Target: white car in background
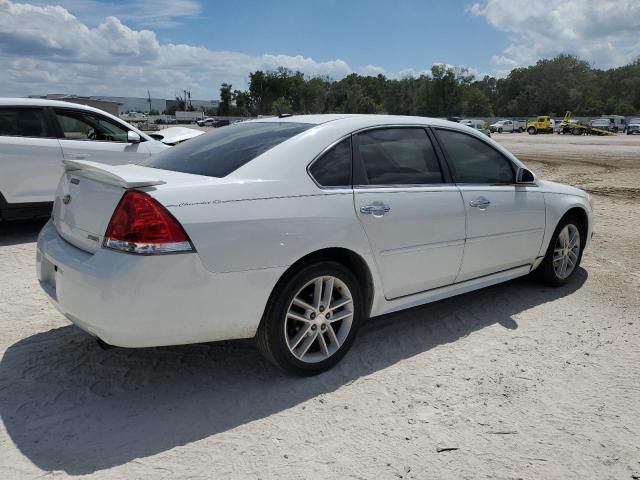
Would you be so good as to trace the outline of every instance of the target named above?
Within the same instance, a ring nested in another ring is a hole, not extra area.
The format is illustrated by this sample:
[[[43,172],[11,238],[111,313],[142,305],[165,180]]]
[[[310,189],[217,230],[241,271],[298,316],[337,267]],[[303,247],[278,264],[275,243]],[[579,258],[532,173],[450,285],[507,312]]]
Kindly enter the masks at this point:
[[[401,310],[533,273],[552,286],[567,283],[575,273],[592,232],[592,209],[585,191],[537,178],[515,156],[476,130],[444,120],[415,117],[367,115],[310,115],[248,121],[210,132],[135,165],[114,166],[79,160],[65,160],[66,171],[58,187],[52,218],[38,235],[37,274],[43,290],[70,321],[107,344],[124,347],[145,347],[254,337],[264,355],[283,369],[298,374],[312,374],[331,367],[347,352],[361,323],[367,318]]]
[[[38,99],[0,98],[0,219],[7,220],[45,216],[50,214],[57,184],[64,170],[62,160],[88,160],[101,163],[116,164],[136,163],[169,147],[114,116],[95,108],[68,102]]]
[[[192,138],[194,138],[205,133],[204,131],[196,129],[184,127],[168,127],[154,132],[148,133],[150,137],[163,143],[170,146],[176,145]]]

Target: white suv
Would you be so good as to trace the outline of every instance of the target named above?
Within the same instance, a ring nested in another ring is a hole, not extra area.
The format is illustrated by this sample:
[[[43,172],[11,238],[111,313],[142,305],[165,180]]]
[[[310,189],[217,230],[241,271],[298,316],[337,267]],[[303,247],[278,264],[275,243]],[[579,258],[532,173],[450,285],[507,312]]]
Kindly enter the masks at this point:
[[[137,163],[149,156],[170,147],[152,138],[120,119],[101,110],[78,104],[51,100],[12,98],[0,98],[0,219],[8,220],[46,216],[50,213],[57,184],[64,170],[62,159],[79,159],[111,164]]]

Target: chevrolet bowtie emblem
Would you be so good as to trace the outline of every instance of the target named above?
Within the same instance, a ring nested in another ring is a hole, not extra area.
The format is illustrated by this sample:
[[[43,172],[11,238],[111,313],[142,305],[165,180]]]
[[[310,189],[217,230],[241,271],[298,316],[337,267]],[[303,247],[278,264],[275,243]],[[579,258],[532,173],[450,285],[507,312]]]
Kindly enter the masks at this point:
[[[67,194],[62,198],[63,204],[65,204],[66,205],[70,203],[72,199],[71,195]]]

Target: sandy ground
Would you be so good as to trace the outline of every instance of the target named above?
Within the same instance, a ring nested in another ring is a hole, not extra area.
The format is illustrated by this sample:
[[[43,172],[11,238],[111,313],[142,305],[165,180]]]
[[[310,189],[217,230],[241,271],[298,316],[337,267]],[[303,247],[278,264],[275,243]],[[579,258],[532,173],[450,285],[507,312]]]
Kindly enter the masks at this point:
[[[640,477],[640,258],[638,251],[640,228],[640,137],[594,138],[506,134],[494,136],[545,177],[584,187],[596,194],[596,236],[572,285],[557,289],[543,287],[526,278],[368,322],[348,357],[335,369],[312,379],[287,378],[262,360],[248,341],[143,350],[100,350],[93,339],[70,324],[50,306],[37,285],[34,270],[35,240],[40,224],[0,226],[0,478],[60,478],[83,475],[109,479],[216,478],[277,478],[628,479]]]

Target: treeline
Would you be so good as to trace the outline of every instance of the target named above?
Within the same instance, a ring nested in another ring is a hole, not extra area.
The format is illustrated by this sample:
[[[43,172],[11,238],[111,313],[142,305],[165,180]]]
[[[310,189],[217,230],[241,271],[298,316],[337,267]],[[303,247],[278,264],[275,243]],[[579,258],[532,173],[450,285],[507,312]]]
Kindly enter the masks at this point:
[[[312,77],[280,67],[275,71],[257,71],[250,74],[248,91],[234,90],[231,84],[222,84],[218,114],[243,116],[256,115],[323,113],[382,113],[439,117],[456,116],[479,117],[503,116],[524,117],[539,115],[562,116],[567,109],[579,116],[596,116],[602,114],[634,115],[640,112],[640,59],[627,66],[606,70],[593,69],[587,62],[570,55],[561,55],[555,58],[541,60],[531,67],[513,69],[507,77],[498,79],[488,76],[478,79],[466,70],[434,65],[429,75],[392,80],[381,75],[375,77],[352,74],[338,81],[325,77]]]

